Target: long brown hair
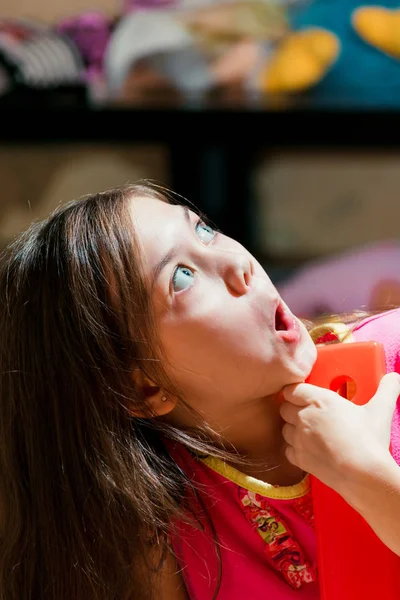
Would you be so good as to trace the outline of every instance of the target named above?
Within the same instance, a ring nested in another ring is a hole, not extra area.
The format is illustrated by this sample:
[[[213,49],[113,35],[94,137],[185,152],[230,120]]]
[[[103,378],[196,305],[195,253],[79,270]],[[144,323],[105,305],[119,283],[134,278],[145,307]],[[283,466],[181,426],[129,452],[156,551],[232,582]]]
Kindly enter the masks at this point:
[[[164,370],[142,267],[141,256],[129,210],[130,199],[136,195],[171,200],[151,185],[129,185],[97,194],[60,206],[45,222],[35,223],[10,246],[2,257],[0,275],[0,600],[124,600],[151,598],[153,585],[144,577],[143,562],[148,541],[154,539],[166,548],[169,523],[187,513],[182,502],[189,482],[166,451],[159,432],[199,452],[219,454],[208,442],[150,418],[131,418],[128,407],[145,405],[143,393],[134,385],[132,370],[138,367],[164,387],[176,391]]]

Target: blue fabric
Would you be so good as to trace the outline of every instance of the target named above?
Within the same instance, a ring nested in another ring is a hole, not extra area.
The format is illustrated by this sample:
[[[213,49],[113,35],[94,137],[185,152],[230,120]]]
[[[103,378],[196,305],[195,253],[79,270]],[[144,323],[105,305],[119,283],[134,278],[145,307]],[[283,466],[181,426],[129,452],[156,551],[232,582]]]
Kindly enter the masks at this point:
[[[340,40],[342,48],[337,61],[319,84],[304,96],[316,104],[340,106],[344,108],[348,107],[400,107],[400,61],[387,56],[383,53],[365,43],[357,34],[352,26],[351,20],[353,11],[361,6],[374,6],[379,5],[391,9],[400,8],[400,0],[372,1],[361,2],[353,0],[315,0],[300,8],[294,9],[290,17],[293,29],[297,30],[309,27],[320,27],[335,33]]]

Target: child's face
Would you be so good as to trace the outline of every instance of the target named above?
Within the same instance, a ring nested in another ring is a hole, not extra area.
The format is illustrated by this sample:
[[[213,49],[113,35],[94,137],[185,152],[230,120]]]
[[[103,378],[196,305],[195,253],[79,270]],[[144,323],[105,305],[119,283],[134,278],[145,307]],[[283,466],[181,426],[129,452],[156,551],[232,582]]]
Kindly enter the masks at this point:
[[[218,417],[219,412],[256,399],[276,393],[285,385],[301,381],[309,374],[316,356],[316,349],[304,326],[288,310],[262,267],[245,248],[232,239],[210,229],[200,222],[196,214],[181,207],[150,198],[139,198],[132,201],[134,222],[144,251],[146,272],[150,276],[155,271],[158,275],[155,280],[152,294],[159,333],[167,357],[170,363],[170,372],[182,390],[185,400],[208,417]]]

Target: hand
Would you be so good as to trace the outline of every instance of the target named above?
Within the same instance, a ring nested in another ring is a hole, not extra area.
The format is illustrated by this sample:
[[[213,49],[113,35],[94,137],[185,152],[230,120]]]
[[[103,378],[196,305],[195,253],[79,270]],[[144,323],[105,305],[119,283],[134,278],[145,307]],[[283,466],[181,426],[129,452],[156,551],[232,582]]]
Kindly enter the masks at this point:
[[[280,413],[285,422],[282,432],[287,445],[285,452],[289,461],[303,470],[314,475],[324,483],[341,493],[346,485],[346,479],[353,477],[356,472],[368,472],[383,454],[389,454],[391,425],[397,398],[400,393],[400,377],[396,372],[383,376],[375,396],[366,404],[360,407],[332,391],[309,384],[303,383],[287,386],[282,391],[285,400],[281,404]]]

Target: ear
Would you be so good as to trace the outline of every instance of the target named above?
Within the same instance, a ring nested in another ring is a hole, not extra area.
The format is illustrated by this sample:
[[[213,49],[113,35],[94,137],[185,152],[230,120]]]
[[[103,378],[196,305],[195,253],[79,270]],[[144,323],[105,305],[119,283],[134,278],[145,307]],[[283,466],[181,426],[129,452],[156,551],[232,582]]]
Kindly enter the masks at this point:
[[[170,395],[164,391],[156,384],[147,377],[143,373],[140,369],[135,369],[132,375],[135,382],[144,398],[145,407],[142,411],[139,407],[130,407],[130,413],[136,417],[148,417],[150,415],[157,417],[169,414],[175,407],[177,402],[176,398]]]

